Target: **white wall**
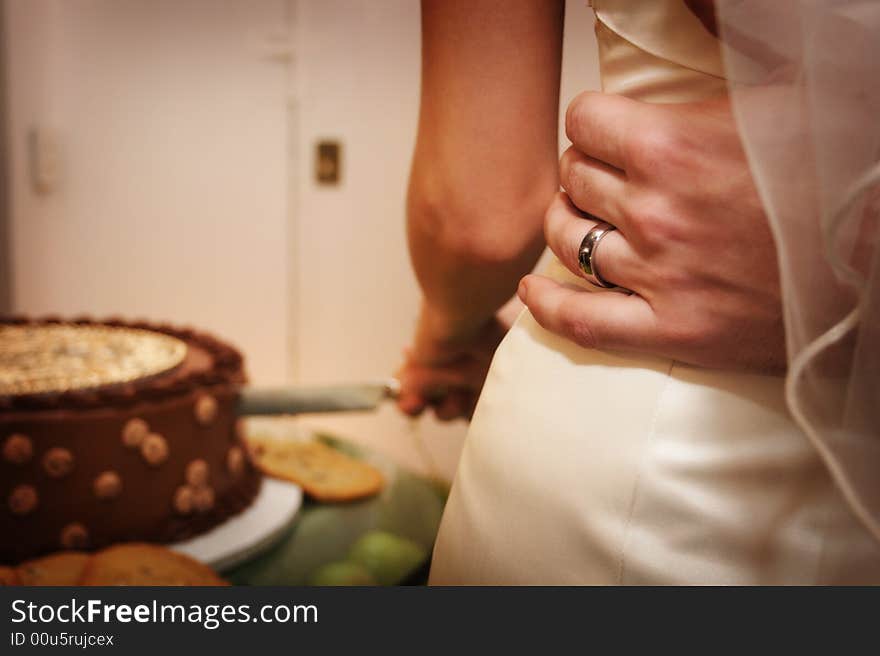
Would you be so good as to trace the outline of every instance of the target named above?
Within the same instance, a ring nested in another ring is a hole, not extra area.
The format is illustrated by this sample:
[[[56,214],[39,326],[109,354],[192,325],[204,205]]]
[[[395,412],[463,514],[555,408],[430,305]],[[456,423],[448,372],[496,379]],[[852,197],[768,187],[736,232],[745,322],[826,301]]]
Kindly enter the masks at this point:
[[[227,2],[204,0],[5,0],[11,37],[12,113],[10,139],[14,146],[14,194],[15,304],[20,311],[116,313],[172,318],[210,328],[242,345],[256,382],[290,380],[311,383],[383,378],[393,371],[412,330],[419,298],[405,249],[403,198],[416,125],[419,77],[419,12],[416,0],[270,0]],[[413,441],[407,422],[388,406],[376,414],[308,418],[311,423],[331,427],[373,445],[402,462],[424,469],[427,463]],[[578,90],[598,87],[591,14],[583,2],[568,3],[562,105]],[[24,134],[33,123],[57,129],[66,161],[62,189],[47,197],[37,196],[27,187]],[[462,422],[441,426],[429,419],[420,430],[440,473],[452,474],[466,428]],[[339,187],[319,187],[312,179],[313,144],[323,137],[343,142],[343,179]],[[293,25],[294,58],[289,62],[261,59],[256,36]]]
[[[15,309],[32,314],[44,313],[143,316],[203,326],[240,344],[248,351],[251,369],[260,380],[283,381],[286,376],[287,231],[286,69],[262,58],[247,36],[285,22],[285,0],[263,0],[249,3],[206,0],[6,0],[9,41],[10,135],[13,175],[12,235]],[[28,177],[27,134],[33,127],[56,134],[62,164],[58,188],[46,195],[35,194]]]

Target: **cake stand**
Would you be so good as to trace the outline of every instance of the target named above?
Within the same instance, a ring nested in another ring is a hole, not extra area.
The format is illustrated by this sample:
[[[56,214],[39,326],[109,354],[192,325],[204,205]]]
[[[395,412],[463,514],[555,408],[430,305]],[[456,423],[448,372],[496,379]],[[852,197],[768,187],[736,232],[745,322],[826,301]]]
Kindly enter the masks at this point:
[[[273,546],[293,523],[302,503],[302,489],[297,485],[268,477],[264,477],[259,493],[252,504],[244,511],[207,532],[187,540],[171,544],[170,548],[200,561],[219,571],[227,570],[263,552]]]

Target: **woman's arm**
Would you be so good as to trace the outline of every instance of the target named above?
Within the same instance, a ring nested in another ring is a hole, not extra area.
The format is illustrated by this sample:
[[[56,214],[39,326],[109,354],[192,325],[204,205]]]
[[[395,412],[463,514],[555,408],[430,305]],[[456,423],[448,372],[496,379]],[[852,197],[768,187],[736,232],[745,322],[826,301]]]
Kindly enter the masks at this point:
[[[425,298],[412,356],[423,364],[450,358],[452,350],[471,342],[491,322],[497,310],[513,295],[521,277],[532,269],[544,246],[541,220],[558,186],[557,143],[559,83],[564,4],[561,0],[424,0],[422,4],[422,83],[419,128],[408,193],[408,237],[413,265]]]
[[[544,213],[558,186],[557,136],[559,86],[564,0],[422,0],[422,83],[419,128],[408,193],[408,234],[412,263],[424,297],[413,343],[398,374],[402,387],[399,407],[412,415],[432,404],[441,419],[470,414],[484,381],[491,356],[504,331],[501,307],[513,296],[520,278],[533,268],[544,246],[542,227]],[[438,389],[449,391],[431,402]]]

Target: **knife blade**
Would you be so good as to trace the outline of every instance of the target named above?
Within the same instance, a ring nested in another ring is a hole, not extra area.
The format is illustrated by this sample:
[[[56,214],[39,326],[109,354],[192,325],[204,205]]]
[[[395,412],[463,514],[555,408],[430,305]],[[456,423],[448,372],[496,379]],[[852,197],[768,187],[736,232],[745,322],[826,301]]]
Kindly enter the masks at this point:
[[[375,410],[383,401],[395,399],[399,391],[399,382],[392,379],[387,381],[375,383],[316,386],[293,386],[269,388],[253,387],[245,387],[241,388],[237,409],[240,416],[250,416],[359,411]]]

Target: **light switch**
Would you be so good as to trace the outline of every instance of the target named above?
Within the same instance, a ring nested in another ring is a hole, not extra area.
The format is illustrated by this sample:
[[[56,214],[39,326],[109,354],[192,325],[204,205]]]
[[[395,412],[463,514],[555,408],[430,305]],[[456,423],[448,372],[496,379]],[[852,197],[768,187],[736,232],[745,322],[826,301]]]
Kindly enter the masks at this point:
[[[338,141],[332,140],[322,140],[316,144],[315,159],[315,173],[316,181],[322,185],[338,185],[341,177],[341,145]]]
[[[59,181],[61,164],[60,159],[60,148],[57,133],[44,127],[31,129],[27,136],[30,173],[32,189],[38,194],[48,195],[55,191]]]

